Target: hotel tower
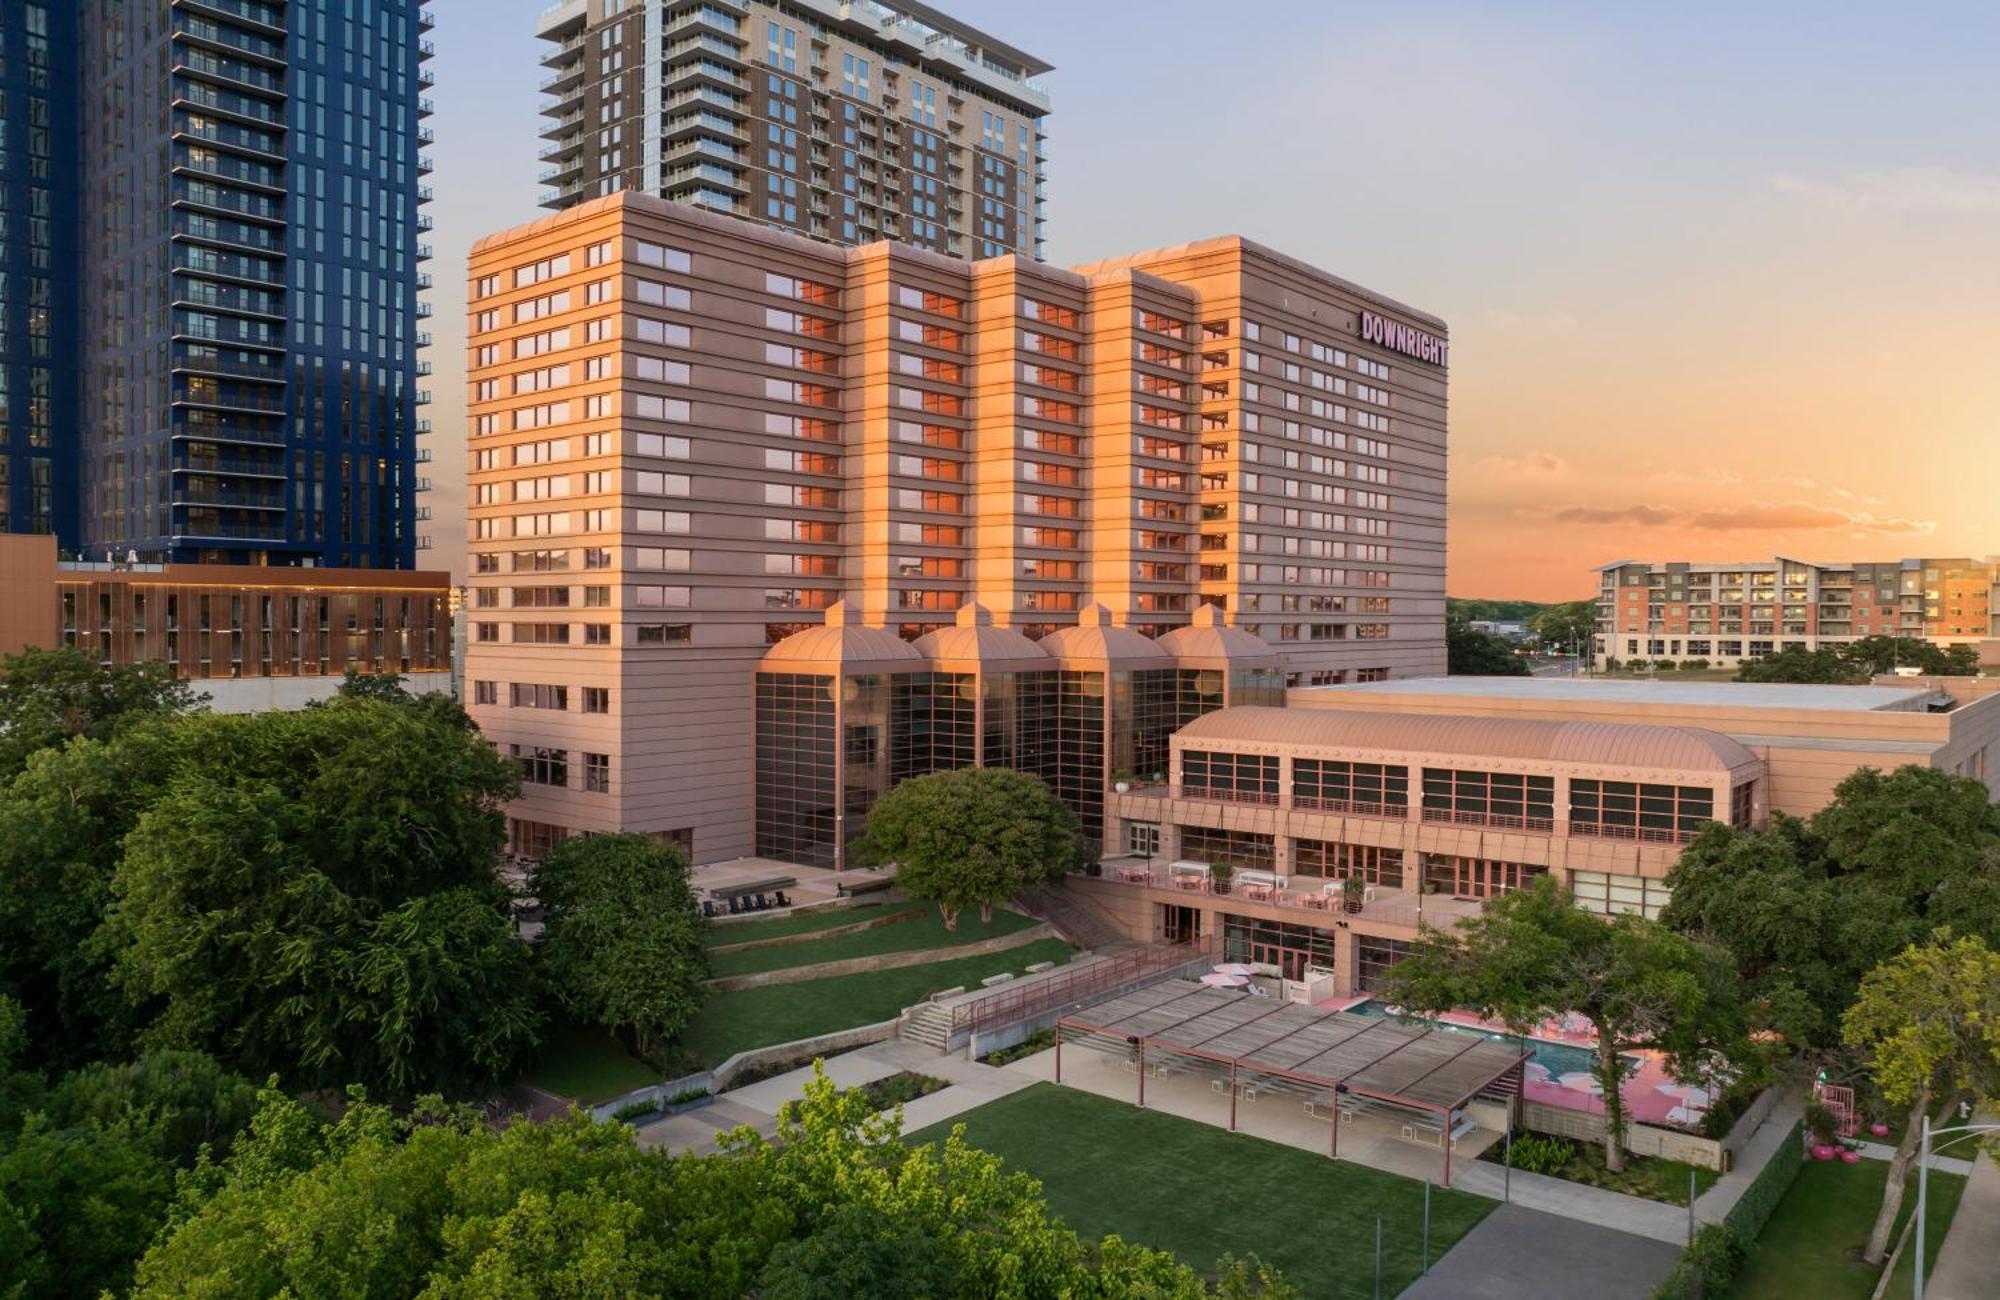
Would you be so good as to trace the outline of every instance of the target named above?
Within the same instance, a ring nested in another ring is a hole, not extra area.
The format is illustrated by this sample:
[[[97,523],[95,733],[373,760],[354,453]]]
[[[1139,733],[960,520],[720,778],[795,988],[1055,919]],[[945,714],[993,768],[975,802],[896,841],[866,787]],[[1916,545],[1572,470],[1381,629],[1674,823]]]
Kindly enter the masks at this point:
[[[1439,319],[1235,236],[1059,270],[1017,254],[970,262],[890,241],[845,248],[629,191],[592,200],[476,244],[470,265],[470,589],[466,695],[478,724],[527,774],[511,813],[516,851],[534,853],[567,833],[628,829],[684,841],[698,862],[754,853],[837,861],[885,782],[939,767],[996,762],[1043,772],[1092,824],[1110,774],[1162,766],[1168,730],[1211,706],[1271,699],[1284,688],[1442,673],[1447,331]]]

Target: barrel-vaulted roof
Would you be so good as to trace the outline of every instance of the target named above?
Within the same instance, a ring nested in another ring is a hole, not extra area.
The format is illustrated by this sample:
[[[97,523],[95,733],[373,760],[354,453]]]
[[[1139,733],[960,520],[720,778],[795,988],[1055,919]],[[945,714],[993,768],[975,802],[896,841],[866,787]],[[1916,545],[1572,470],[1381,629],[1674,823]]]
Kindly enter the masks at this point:
[[[1298,747],[1412,753],[1480,759],[1509,759],[1683,773],[1732,772],[1762,766],[1756,755],[1739,741],[1716,732],[1692,727],[1449,715],[1419,715],[1324,709],[1236,706],[1209,713],[1180,728],[1175,738],[1195,745],[1261,743]]]
[[[1053,670],[1057,665],[1042,647],[1015,630],[994,626],[990,610],[976,602],[969,602],[958,609],[954,626],[928,633],[914,642],[912,647],[930,660],[940,671],[994,673]]]
[[[1052,632],[1042,638],[1040,648],[1066,668],[1126,669],[1173,668],[1176,662],[1157,642],[1131,629],[1111,625],[1109,612],[1102,604],[1091,603],[1079,611],[1077,625]]]
[[[1175,658],[1181,667],[1201,669],[1248,669],[1280,667],[1283,659],[1277,649],[1255,634],[1224,624],[1220,609],[1212,605],[1204,605],[1195,611],[1189,626],[1174,629],[1158,638],[1157,644]]]
[[[771,647],[760,660],[760,669],[781,672],[833,675],[899,671],[923,671],[928,665],[922,653],[886,629],[863,626],[852,621],[852,613],[846,601],[837,601],[826,610],[824,625],[796,632]]]

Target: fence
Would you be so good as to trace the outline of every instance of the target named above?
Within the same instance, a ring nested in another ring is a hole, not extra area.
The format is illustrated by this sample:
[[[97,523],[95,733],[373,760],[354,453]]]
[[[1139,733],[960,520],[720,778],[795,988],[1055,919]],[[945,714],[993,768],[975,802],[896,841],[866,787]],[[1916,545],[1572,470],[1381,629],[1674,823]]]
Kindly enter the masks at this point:
[[[1210,943],[1143,948],[1075,968],[1067,968],[1047,978],[1002,988],[990,994],[956,1004],[951,1008],[953,1036],[966,1029],[975,1033],[1000,1024],[1009,1023],[1087,999],[1133,981],[1167,973],[1184,966],[1212,961],[1216,951]]]

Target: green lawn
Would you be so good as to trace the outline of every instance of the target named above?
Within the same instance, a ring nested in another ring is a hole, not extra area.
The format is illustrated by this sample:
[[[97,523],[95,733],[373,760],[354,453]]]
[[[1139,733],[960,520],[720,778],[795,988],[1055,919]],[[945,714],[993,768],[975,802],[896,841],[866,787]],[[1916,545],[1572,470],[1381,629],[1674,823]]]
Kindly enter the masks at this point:
[[[1045,939],[1010,951],[895,969],[712,994],[678,1045],[688,1054],[712,1067],[736,1052],[887,1020],[937,990],[958,986],[975,987],[982,978],[1004,972],[1021,973],[1026,965],[1042,961],[1066,962],[1074,950],[1061,940]]]
[[[1880,1274],[1857,1260],[1878,1208],[1887,1177],[1887,1161],[1863,1160],[1860,1164],[1808,1161],[1784,1199],[1779,1203],[1730,1294],[1733,1300],[1791,1300],[1804,1295],[1816,1300],[1867,1300]],[[1963,1191],[1963,1176],[1932,1172],[1929,1179],[1930,1207],[1928,1218],[1931,1259]],[[1914,1175],[1904,1202],[1905,1217],[1915,1209]],[[1907,1250],[1899,1275],[1907,1278],[1914,1260]],[[1909,1294],[1907,1280],[1899,1293],[1892,1285],[1889,1295]]]
[[[522,1080],[545,1091],[589,1105],[662,1080],[658,1071],[628,1054],[620,1041],[613,1035],[594,1026],[556,1025],[545,1035],[539,1062]]]
[[[869,920],[895,910],[908,910],[917,905],[910,903],[884,904],[879,903],[807,913],[791,913],[756,921],[710,924],[705,941],[710,948],[821,930]]]
[[[859,932],[777,946],[716,955],[710,960],[714,976],[746,974],[821,963],[863,956],[957,946],[1012,933],[1039,924],[1034,918],[997,908],[990,923],[981,923],[977,911],[969,909],[960,916],[956,932],[946,930],[936,904],[926,902],[922,919],[895,922]]]
[[[1384,1296],[1398,1295],[1420,1272],[1423,1185],[1407,1178],[1056,1085],[1043,1082],[911,1135],[912,1142],[942,1140],[954,1124],[965,1123],[969,1141],[1041,1180],[1050,1207],[1088,1239],[1110,1234],[1173,1252],[1206,1273],[1224,1253],[1257,1253],[1311,1297],[1372,1297],[1375,1219],[1383,1217]],[[1433,1262],[1498,1204],[1483,1198],[1433,1188],[1430,1253]]]

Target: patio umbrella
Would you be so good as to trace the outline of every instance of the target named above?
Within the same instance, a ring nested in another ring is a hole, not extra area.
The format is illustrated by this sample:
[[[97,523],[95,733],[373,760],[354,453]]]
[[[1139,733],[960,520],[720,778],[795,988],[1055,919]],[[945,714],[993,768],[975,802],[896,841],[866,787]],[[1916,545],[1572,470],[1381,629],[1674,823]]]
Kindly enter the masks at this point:
[[[1593,1093],[1601,1093],[1603,1089],[1601,1083],[1593,1073],[1586,1071],[1571,1071],[1558,1076],[1557,1082],[1561,1087]]]
[[[1217,972],[1201,977],[1201,983],[1209,987],[1228,988],[1240,988],[1246,986],[1249,982],[1247,976]]]
[[[1240,963],[1225,963],[1215,965],[1212,969],[1215,974],[1230,976],[1248,976],[1254,973],[1254,967],[1248,964]]]

